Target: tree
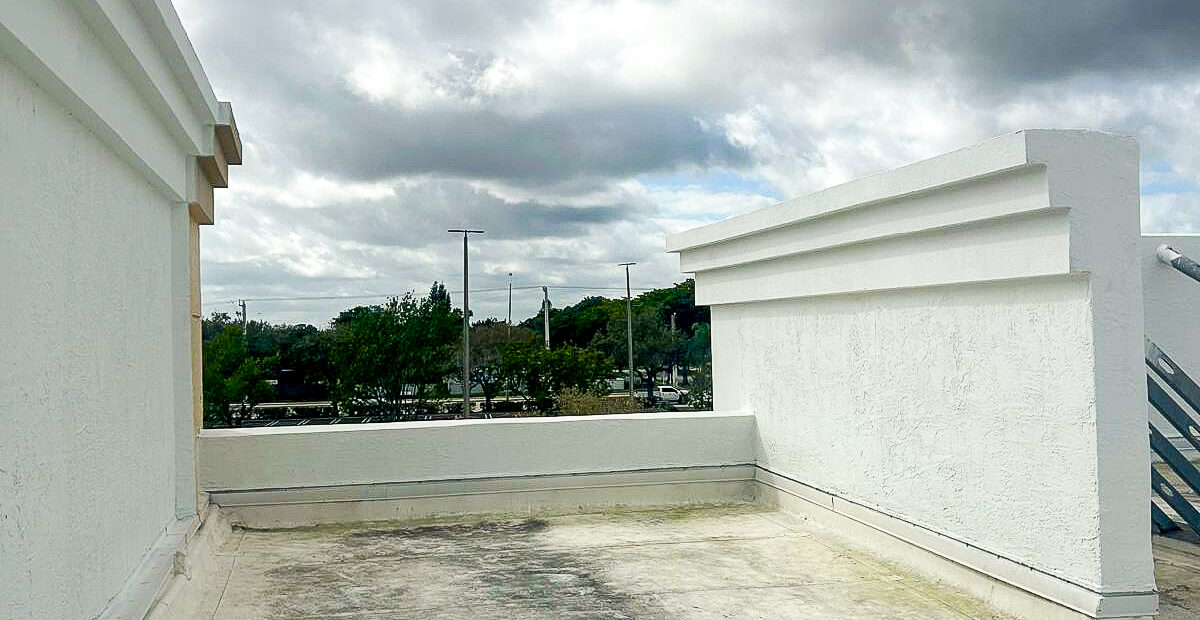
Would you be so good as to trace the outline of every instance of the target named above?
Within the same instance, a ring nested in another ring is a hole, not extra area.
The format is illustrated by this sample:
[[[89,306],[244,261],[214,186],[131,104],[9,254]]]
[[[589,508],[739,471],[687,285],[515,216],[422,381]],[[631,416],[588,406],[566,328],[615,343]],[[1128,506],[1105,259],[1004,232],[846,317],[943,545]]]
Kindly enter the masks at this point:
[[[334,381],[329,358],[332,341],[332,333],[328,330],[320,330],[310,324],[286,326],[286,336],[277,353],[279,359],[277,376],[278,382],[277,389],[281,399],[292,400],[323,400],[329,398],[329,387]]]
[[[502,374],[523,395],[534,402],[537,409],[544,414],[555,412],[558,406],[557,398],[560,393],[569,388],[596,393],[604,391],[605,382],[612,373],[612,365],[606,357],[596,352],[569,346],[547,351],[539,342],[507,343],[502,348],[500,368]]]
[[[708,323],[698,323],[693,326],[693,336],[685,341],[682,366],[684,373],[684,382],[691,384],[688,375],[690,367],[701,367],[711,362],[712,353],[711,348],[711,332]]]
[[[710,312],[707,306],[695,306],[695,280],[690,278],[669,288],[656,289],[639,295],[633,302],[635,309],[653,308],[662,322],[669,326],[672,314],[676,315],[676,328],[687,336],[692,335],[695,324],[710,324]]]
[[[683,339],[679,333],[672,333],[668,326],[663,324],[656,309],[651,307],[634,308],[633,319],[634,373],[638,375],[643,385],[652,385],[655,378],[680,360],[684,352]],[[610,322],[606,330],[596,336],[592,343],[592,347],[607,354],[620,369],[628,369],[627,327],[626,320],[623,316]]]
[[[517,326],[511,326],[497,319],[486,319],[471,326],[471,375],[472,385],[478,385],[485,397],[484,411],[491,411],[493,407],[492,400],[505,387],[506,379],[501,367],[502,348],[505,344],[534,342],[538,335],[528,328]]]
[[[695,375],[688,395],[689,401],[693,408],[699,410],[711,410],[713,405],[712,365],[711,361],[707,361],[699,367]]]
[[[207,318],[202,319],[202,342],[208,342],[219,335],[224,332],[225,328],[234,325],[240,325],[227,312],[214,312]]]
[[[415,365],[414,374],[422,400],[431,395],[430,391],[445,394],[445,379],[456,372],[461,376],[461,355],[462,339],[461,328],[463,317],[462,311],[453,309],[449,295],[444,285],[434,281],[428,295],[417,304],[415,311],[405,319],[404,342],[408,345],[407,357]]]
[[[357,307],[342,313],[334,320],[330,359],[336,379],[331,395],[340,410],[361,415],[380,415],[393,419],[413,419],[425,409],[429,397],[444,390],[443,381],[457,369],[454,352],[460,346],[457,328],[461,321],[461,312],[451,308],[448,294],[442,284],[434,283],[428,296],[419,300],[409,293],[400,298],[393,298],[383,305]]]
[[[255,407],[273,396],[273,390],[266,380],[279,358],[255,359],[249,356],[245,344],[245,338],[239,325],[229,325],[203,346],[204,418],[205,427],[233,426],[248,418]]]
[[[597,333],[603,331],[613,317],[623,312],[624,302],[595,296],[585,298],[574,305],[559,309],[552,308],[550,312],[550,336],[552,347],[568,345],[579,347],[587,347]],[[544,328],[544,319],[540,313],[520,324],[540,334]]]

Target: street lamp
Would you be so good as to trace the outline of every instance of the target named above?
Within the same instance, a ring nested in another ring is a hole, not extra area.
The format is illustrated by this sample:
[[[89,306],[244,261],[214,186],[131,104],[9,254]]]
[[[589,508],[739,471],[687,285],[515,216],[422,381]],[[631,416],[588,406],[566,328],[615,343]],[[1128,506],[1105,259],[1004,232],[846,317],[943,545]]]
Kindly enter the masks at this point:
[[[458,229],[449,229],[448,233],[463,233],[463,272],[464,277],[463,296],[463,371],[462,379],[463,393],[463,412],[464,418],[471,418],[470,391],[470,353],[469,330],[469,280],[468,257],[468,234],[484,234],[484,230]]]
[[[626,304],[627,326],[627,341],[629,393],[631,400],[634,398],[634,381],[632,323],[631,298],[630,280],[629,267],[638,263],[633,262],[628,262],[617,265],[625,267],[626,283]],[[652,394],[648,393],[648,398],[652,398]]]

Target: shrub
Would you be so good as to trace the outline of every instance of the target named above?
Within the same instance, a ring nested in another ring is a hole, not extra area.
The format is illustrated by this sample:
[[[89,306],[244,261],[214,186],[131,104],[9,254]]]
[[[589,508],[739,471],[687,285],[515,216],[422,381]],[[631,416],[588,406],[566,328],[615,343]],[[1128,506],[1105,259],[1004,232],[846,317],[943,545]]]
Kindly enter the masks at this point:
[[[713,405],[712,374],[712,366],[711,361],[704,363],[693,375],[688,396],[688,402],[695,410],[711,410]]]
[[[593,392],[582,391],[576,388],[569,388],[560,392],[558,396],[559,408],[562,415],[589,415],[623,413],[641,412],[644,408],[635,400],[628,397],[611,397]]]

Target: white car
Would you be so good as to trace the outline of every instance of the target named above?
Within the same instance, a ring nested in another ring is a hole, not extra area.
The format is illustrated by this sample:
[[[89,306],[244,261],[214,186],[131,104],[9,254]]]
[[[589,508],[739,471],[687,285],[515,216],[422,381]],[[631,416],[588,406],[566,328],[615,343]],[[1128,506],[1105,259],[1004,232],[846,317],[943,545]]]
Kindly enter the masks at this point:
[[[655,401],[677,404],[682,400],[684,393],[672,386],[668,385],[660,385],[655,387],[654,396]],[[647,399],[647,393],[644,389],[635,393],[642,399]]]

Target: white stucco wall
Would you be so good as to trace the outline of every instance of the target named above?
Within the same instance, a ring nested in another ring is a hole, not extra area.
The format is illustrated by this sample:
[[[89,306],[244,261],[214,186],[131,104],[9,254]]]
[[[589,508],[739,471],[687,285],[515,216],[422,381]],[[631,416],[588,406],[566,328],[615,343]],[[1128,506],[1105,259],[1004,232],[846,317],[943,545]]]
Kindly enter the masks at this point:
[[[1092,365],[1078,352],[1091,347],[1086,280],[1066,279],[931,289],[914,289],[863,296],[840,296],[713,306],[713,342],[720,407],[733,398],[757,414],[760,432],[760,463],[770,470],[787,473],[821,488],[1015,558],[1032,558],[1065,574],[1093,570],[1100,558],[1097,546],[1051,544],[1052,540],[1086,541],[1098,530],[1099,498],[1083,478],[1096,476],[1094,434],[1075,431],[1094,427]]]
[[[1131,140],[1099,133],[1034,131],[1005,136],[949,154],[668,238],[668,250],[680,252],[682,269],[696,272],[697,303],[712,305],[715,407],[751,409],[759,426],[758,466],[986,551],[1048,578],[1014,584],[1046,597],[1070,590],[1077,601],[1153,591],[1145,478],[1148,459],[1141,352],[1142,322],[1138,241],[1137,147]]]
[[[179,24],[169,3],[159,0],[49,0],[42,2],[0,2],[0,287],[0,619],[92,619],[102,613],[178,518],[192,519],[195,509],[188,297],[188,201],[194,197],[196,157],[211,151],[216,104],[185,40],[170,31]]]
[[[0,57],[0,143],[26,147],[0,149],[0,187],[5,187],[0,225],[0,357],[0,390],[4,433],[0,441],[0,500],[4,505],[4,558],[26,556],[29,562],[0,562],[0,581],[26,591],[35,618],[89,618],[100,610],[174,517],[174,385],[171,256],[187,240],[172,234],[172,213],[187,213],[171,204],[11,64]]]
[[[205,429],[200,436],[199,478],[205,490],[248,490],[546,475],[622,472],[667,468],[742,465],[754,462],[754,418],[747,412],[706,412],[450,421],[334,426],[311,426],[234,429]]]

